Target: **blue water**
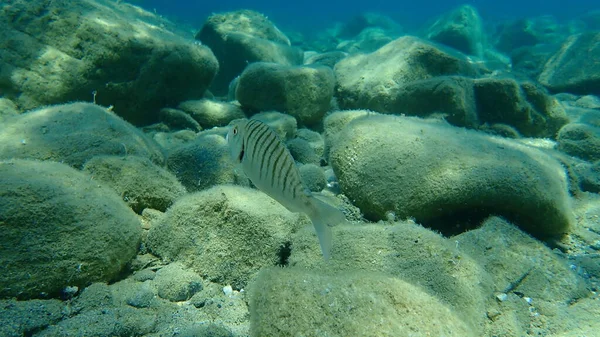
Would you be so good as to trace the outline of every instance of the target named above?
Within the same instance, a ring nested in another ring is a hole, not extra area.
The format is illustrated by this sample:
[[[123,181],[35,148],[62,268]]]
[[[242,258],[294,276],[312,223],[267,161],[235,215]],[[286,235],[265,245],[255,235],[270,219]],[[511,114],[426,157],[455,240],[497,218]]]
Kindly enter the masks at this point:
[[[543,15],[552,15],[561,20],[567,20],[584,14],[595,9],[600,9],[600,3],[596,0],[579,0],[575,1],[555,0],[526,0],[522,1],[514,0],[500,1],[496,0],[478,1],[445,0],[429,1],[388,1],[380,0],[358,1],[339,0],[319,1],[257,1],[225,0],[210,2],[202,0],[173,0],[169,1],[159,0],[139,0],[135,3],[152,10],[156,9],[158,13],[169,16],[178,18],[200,27],[207,16],[214,12],[220,12],[241,9],[253,9],[266,15],[282,28],[306,30],[318,29],[330,26],[335,21],[344,21],[357,14],[367,11],[374,11],[381,12],[396,20],[404,27],[418,28],[424,22],[463,4],[469,4],[476,7],[486,22],[511,18],[520,18]]]

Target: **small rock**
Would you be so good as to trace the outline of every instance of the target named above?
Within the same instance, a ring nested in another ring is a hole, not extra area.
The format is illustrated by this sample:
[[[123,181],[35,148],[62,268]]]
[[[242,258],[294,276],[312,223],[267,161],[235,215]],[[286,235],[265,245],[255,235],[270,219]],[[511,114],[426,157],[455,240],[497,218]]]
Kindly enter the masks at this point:
[[[126,303],[132,307],[141,308],[145,308],[149,307],[155,296],[152,290],[145,283],[137,292],[130,297],[126,299]]]
[[[149,269],[145,269],[134,273],[133,277],[135,281],[143,282],[148,280],[152,280],[155,278],[156,274],[153,270]]]
[[[500,293],[496,295],[496,299],[501,302],[503,302],[507,300],[508,299],[508,295],[505,293]]]
[[[155,284],[156,282],[159,297],[174,302],[184,301],[190,299],[195,294],[203,289],[202,279],[194,272],[183,267],[182,263],[175,262],[164,267],[156,273]]]
[[[245,118],[245,116],[239,105],[207,99],[202,99],[200,100],[191,100],[180,103],[178,108],[186,112],[196,121],[205,128],[211,128],[217,126],[227,126],[233,119]]]
[[[308,164],[300,166],[299,171],[302,181],[305,187],[314,192],[319,192],[323,190],[327,186],[327,182],[324,171],[318,166],[314,164]]]
[[[160,120],[165,124],[171,129],[175,130],[188,129],[194,131],[199,131],[202,129],[199,123],[187,113],[181,110],[169,108],[164,108],[160,110],[159,115]]]
[[[233,293],[233,289],[232,289],[231,285],[228,285],[222,288],[223,292],[226,296],[231,297]]]

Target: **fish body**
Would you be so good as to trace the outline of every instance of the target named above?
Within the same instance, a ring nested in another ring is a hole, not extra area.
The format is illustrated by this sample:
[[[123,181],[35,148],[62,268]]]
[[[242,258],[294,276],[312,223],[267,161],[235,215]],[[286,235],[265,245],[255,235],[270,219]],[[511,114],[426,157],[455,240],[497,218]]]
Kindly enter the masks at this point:
[[[231,127],[227,135],[227,139],[232,157],[236,163],[240,164],[244,172],[256,187],[277,201],[292,212],[299,212],[307,214],[311,220],[318,236],[323,255],[327,260],[330,255],[332,238],[330,226],[346,221],[341,211],[316,198],[302,183],[298,169],[288,149],[275,132],[267,125],[257,120],[240,119],[232,122]]]

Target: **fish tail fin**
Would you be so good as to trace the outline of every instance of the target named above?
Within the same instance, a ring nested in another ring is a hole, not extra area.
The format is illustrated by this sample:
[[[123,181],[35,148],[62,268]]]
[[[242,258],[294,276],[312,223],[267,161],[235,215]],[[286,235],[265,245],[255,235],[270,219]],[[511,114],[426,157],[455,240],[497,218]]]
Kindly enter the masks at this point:
[[[311,199],[312,209],[310,213],[308,214],[314,226],[320,245],[323,256],[326,261],[330,258],[332,243],[332,234],[331,227],[346,222],[345,216],[340,210],[313,196]]]

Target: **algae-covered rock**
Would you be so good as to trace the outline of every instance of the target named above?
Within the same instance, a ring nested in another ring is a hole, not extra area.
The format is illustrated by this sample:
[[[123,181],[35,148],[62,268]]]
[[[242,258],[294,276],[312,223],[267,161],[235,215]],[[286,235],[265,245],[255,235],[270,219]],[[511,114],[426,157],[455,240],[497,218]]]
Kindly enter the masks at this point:
[[[245,181],[235,171],[234,164],[230,157],[229,148],[224,137],[212,134],[199,136],[193,141],[171,150],[167,158],[167,169],[174,174],[181,183],[189,192],[193,192],[209,188],[215,185],[232,183]]]
[[[180,103],[178,108],[186,112],[195,120],[206,129],[214,127],[225,126],[233,120],[246,117],[239,105],[206,99],[202,99],[200,100],[191,100]]]
[[[157,132],[152,134],[152,138],[155,142],[159,144],[162,149],[168,154],[173,150],[185,144],[193,142],[198,136],[196,132],[189,130],[181,130],[173,132]]]
[[[13,116],[20,114],[16,105],[12,100],[2,97],[0,97],[0,122],[3,122],[3,120]]]
[[[548,95],[544,89],[530,82],[519,83],[512,79],[499,79],[489,78],[474,80],[474,94],[480,123],[495,124],[499,123],[514,126],[522,135],[529,136],[555,138],[559,129],[569,121],[564,109],[558,100]]]
[[[311,246],[314,234],[304,228],[299,231],[293,236],[289,261],[290,266],[323,272],[340,273],[348,272],[381,273],[399,278],[414,285],[418,285],[426,292],[454,310],[475,332],[479,331],[485,320],[484,313],[493,287],[490,276],[474,259],[460,251],[453,240],[449,240],[434,232],[412,222],[398,222],[384,225],[367,224],[339,226],[333,227],[333,245],[330,260],[326,262],[319,258],[319,248]]]
[[[283,140],[290,140],[296,137],[297,131],[298,131],[296,119],[292,116],[280,112],[274,111],[266,111],[253,115],[250,119],[255,119],[262,122],[266,124],[274,130],[279,136]]]
[[[275,265],[279,263],[281,251],[289,241],[292,233],[302,226],[310,225],[308,219],[298,214],[291,213],[278,203],[262,192],[244,187],[222,185],[180,198],[162,217],[154,222],[149,232],[147,245],[153,253],[168,261],[179,261],[195,270],[202,276],[212,281],[231,285],[238,289],[245,287],[248,282],[262,267]],[[319,246],[315,238],[315,245]]]
[[[510,57],[512,68],[514,73],[520,73],[527,76],[531,79],[537,79],[542,72],[546,63],[560,47],[560,44],[556,45],[542,44],[537,44],[533,46],[527,46],[515,49],[511,52]]]
[[[202,278],[194,272],[183,267],[182,263],[176,262],[168,265],[160,269],[156,274],[154,281],[156,285],[158,297],[174,302],[184,301],[190,299],[195,294],[203,289]]]
[[[428,30],[427,35],[427,39],[447,45],[467,54],[478,56],[483,54],[484,35],[483,24],[478,12],[473,6],[467,5],[463,5],[437,19],[433,25]]]
[[[299,162],[303,164],[319,164],[320,158],[315,152],[315,151],[308,141],[300,138],[295,138],[285,143],[288,149],[296,162]]]
[[[54,325],[50,326],[36,335],[41,337],[64,336],[142,336],[151,334],[156,328],[157,315],[153,312],[125,306],[126,307],[116,307],[100,308],[84,312],[80,314],[61,321]]]
[[[306,141],[313,150],[320,159],[324,153],[324,140],[323,136],[319,133],[305,128],[303,128],[298,130],[297,134],[297,138],[301,139]]]
[[[540,32],[535,29],[535,22],[530,19],[520,19],[504,23],[500,28],[495,45],[497,49],[507,53],[517,48],[529,46],[533,46],[540,42],[540,37],[538,36]]]
[[[90,159],[84,166],[83,170],[89,174],[96,181],[100,181],[115,190],[135,212],[140,213],[146,208],[164,211],[172,204],[174,200],[186,193],[185,189],[173,174],[161,167],[156,166],[146,158],[134,156],[100,156]]]
[[[179,130],[186,129],[194,131],[198,131],[202,130],[201,125],[191,116],[187,113],[183,111],[178,109],[168,108],[164,108],[160,110],[159,115],[160,121],[166,125],[173,130]]]
[[[89,177],[64,164],[23,160],[0,162],[0,215],[2,231],[0,250],[0,264],[4,269],[0,276],[0,298],[15,297],[22,299],[59,296],[62,290],[68,286],[84,287],[93,282],[107,282],[115,279],[126,265],[136,255],[141,236],[141,225],[135,214],[119,197],[114,191],[95,182]]]
[[[24,113],[1,124],[0,129],[0,158],[14,158],[48,160],[63,162],[77,168],[81,168],[86,161],[97,155],[135,155],[147,158],[159,165],[165,161],[160,146],[133,126],[101,106],[82,102],[46,107]]]
[[[475,222],[490,214],[499,214],[508,218],[530,233],[541,236],[562,234],[568,231],[572,218],[568,194],[566,173],[560,163],[544,152],[512,140],[499,138],[464,129],[455,128],[440,122],[372,114],[354,119],[336,135],[330,155],[330,162],[338,178],[341,188],[351,201],[371,220],[385,219],[385,213],[391,211],[401,218],[414,217],[417,221],[451,232],[451,227],[458,222]]]
[[[0,300],[0,306],[4,309],[0,311],[0,335],[6,337],[19,337],[24,335],[28,332],[42,330],[48,326],[55,324],[63,318],[66,304],[62,301],[57,299],[43,300],[18,301],[13,298],[8,300]]]
[[[600,111],[588,110],[572,123],[566,125],[560,129],[557,138],[559,150],[568,154],[585,160],[592,161],[600,160]]]
[[[217,60],[209,48],[195,43],[171,23],[158,15],[120,1],[102,0],[63,1],[27,0],[18,0],[0,8],[0,41],[4,41],[0,53],[0,81],[3,93],[9,98],[13,99],[23,111],[49,104],[56,104],[74,100],[93,101],[106,106],[113,105],[115,112],[136,125],[146,125],[157,121],[160,108],[200,96],[210,84],[218,69]]]
[[[498,49],[504,52],[509,53],[523,47],[532,47],[537,45],[552,44],[559,43],[565,38],[564,34],[564,29],[561,29],[561,25],[554,16],[547,15],[538,17],[520,19],[503,22],[498,28],[495,45]]]
[[[566,40],[561,47],[548,61],[538,79],[541,84],[547,87],[552,91],[564,91],[579,94],[600,94],[600,63],[597,61],[600,57],[600,32],[588,32],[580,34],[573,35]]]
[[[315,192],[319,192],[323,190],[327,185],[327,180],[323,169],[318,166],[314,164],[307,164],[299,167],[299,171],[302,182],[305,187],[311,191]]]
[[[377,107],[393,106],[397,99],[396,93],[401,90],[403,86],[412,81],[423,80],[438,76],[453,75],[473,76],[477,74],[476,68],[469,62],[465,56],[448,48],[444,48],[421,39],[410,36],[405,36],[397,39],[369,54],[359,54],[345,58],[337,63],[334,69],[337,80],[337,86],[335,95],[341,109],[371,109],[377,111]]]
[[[379,112],[393,114],[426,117],[436,114],[443,114],[448,122],[458,126],[476,127],[480,124],[474,92],[472,79],[458,76],[439,76],[428,79],[412,81],[400,87],[395,88],[389,93],[392,100],[382,100],[377,103],[371,103],[369,108]]]
[[[470,255],[492,276],[496,293],[518,292],[537,301],[543,300],[553,302],[570,303],[588,295],[584,280],[575,271],[570,269],[566,261],[553,252],[542,243],[536,240],[501,218],[493,217],[484,222],[480,228],[457,235],[452,239],[457,241],[461,251]]]
[[[229,84],[236,76],[240,75],[247,65],[254,62],[272,62],[287,65],[297,65],[303,62],[303,52],[298,48],[290,46],[290,40],[265,16],[257,12],[249,10],[240,10],[230,12],[213,14],[208,17],[202,28],[195,38],[211,48],[219,62],[220,68],[211,88],[216,94],[223,95],[227,93]]]
[[[274,63],[258,62],[248,66],[240,76],[236,91],[236,98],[242,106],[256,111],[275,110],[287,113],[295,117],[300,124],[309,125],[317,124],[329,109],[331,100],[334,92],[335,78],[331,68],[319,65],[309,66],[287,66]]]
[[[345,110],[343,111],[338,111],[334,113],[327,116],[324,121],[324,158],[329,160],[329,154],[332,146],[337,142],[337,138],[342,130],[353,120],[362,117],[371,115],[373,112],[366,110]]]
[[[317,64],[327,66],[333,69],[336,63],[347,56],[348,54],[344,52],[340,51],[329,51],[331,52],[319,53],[311,56],[305,59],[304,64],[309,65]]]
[[[564,109],[556,99],[548,95],[544,89],[529,82],[520,83],[513,79],[499,79],[495,78],[473,79],[461,76],[438,76],[432,78],[408,82],[402,86],[391,88],[387,93],[393,100],[375,100],[369,102],[369,108],[379,112],[390,114],[426,117],[442,115],[450,123],[457,126],[473,128],[501,123],[512,126],[523,135],[528,136],[555,138],[557,132],[568,120]]]
[[[399,279],[376,273],[337,273],[308,271],[301,268],[291,268],[279,269],[271,268],[260,272],[249,291],[250,297],[250,336],[257,336],[424,336],[473,336],[477,335],[448,307],[425,292],[420,288]]]
[[[600,193],[600,160],[589,167],[585,168],[585,169],[580,175],[580,187],[583,191],[587,191],[596,193]]]

